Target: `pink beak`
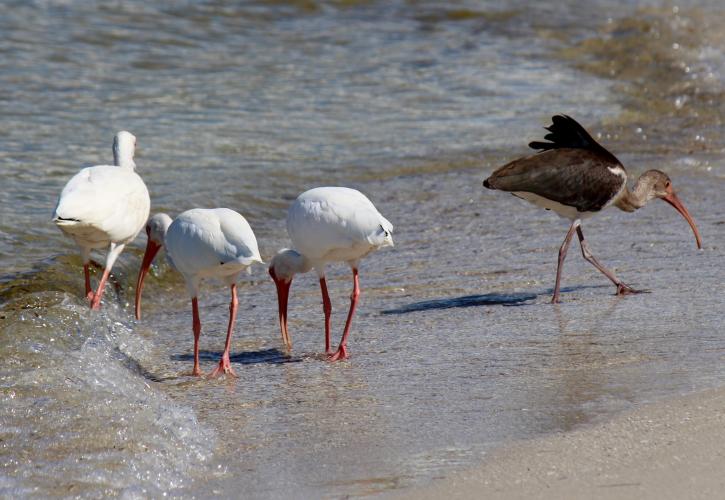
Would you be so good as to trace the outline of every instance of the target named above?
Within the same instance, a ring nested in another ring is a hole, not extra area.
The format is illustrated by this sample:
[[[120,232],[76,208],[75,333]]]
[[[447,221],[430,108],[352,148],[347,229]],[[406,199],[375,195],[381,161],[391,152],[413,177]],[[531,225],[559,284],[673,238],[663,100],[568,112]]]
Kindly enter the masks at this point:
[[[278,298],[279,317],[279,321],[283,342],[288,350],[291,350],[292,346],[291,340],[287,328],[287,312],[289,292],[291,285],[291,281],[287,282],[282,279],[278,279],[275,274],[273,269],[269,268],[269,273],[273,280],[276,286]]]
[[[149,237],[137,280],[135,300],[135,316],[137,320],[141,320],[141,299],[144,280],[152,262],[158,252],[162,246],[156,243]],[[147,235],[149,231],[147,227]]]
[[[662,198],[665,201],[674,207],[687,221],[694,232],[698,249],[702,249],[701,238],[697,227],[693,219],[684,205],[674,192],[670,186],[668,189],[668,194]]]

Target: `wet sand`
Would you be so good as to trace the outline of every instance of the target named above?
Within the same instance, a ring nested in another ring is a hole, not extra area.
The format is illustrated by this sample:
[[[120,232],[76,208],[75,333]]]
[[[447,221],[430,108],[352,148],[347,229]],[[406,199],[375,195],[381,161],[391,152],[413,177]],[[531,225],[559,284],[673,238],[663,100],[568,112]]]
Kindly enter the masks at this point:
[[[722,498],[725,489],[725,387],[644,405],[605,423],[573,431],[516,443],[492,453],[480,467],[439,480],[424,488],[407,490],[401,498],[432,499],[443,498],[560,499],[576,498],[605,499],[635,498],[640,499],[681,499]]]

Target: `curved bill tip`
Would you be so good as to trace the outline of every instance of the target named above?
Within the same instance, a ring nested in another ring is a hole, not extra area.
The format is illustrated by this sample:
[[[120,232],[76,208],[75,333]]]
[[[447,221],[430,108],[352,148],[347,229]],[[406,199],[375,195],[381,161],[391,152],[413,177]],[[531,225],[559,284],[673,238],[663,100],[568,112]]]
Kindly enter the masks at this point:
[[[278,301],[279,323],[281,332],[282,340],[287,350],[291,351],[292,345],[287,326],[287,314],[289,293],[291,282],[286,282],[285,280],[277,278],[273,268],[269,268],[269,272],[276,286]]]
[[[670,191],[666,196],[661,198],[675,208],[686,220],[692,229],[695,236],[698,249],[702,249],[702,242],[700,234],[696,224],[689,212],[674,191]]]

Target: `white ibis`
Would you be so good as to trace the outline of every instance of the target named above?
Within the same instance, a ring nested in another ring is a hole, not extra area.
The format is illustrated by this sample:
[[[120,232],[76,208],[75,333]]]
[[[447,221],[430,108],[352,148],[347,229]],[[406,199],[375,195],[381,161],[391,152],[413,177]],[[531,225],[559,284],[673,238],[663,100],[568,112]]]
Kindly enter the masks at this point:
[[[287,308],[290,285],[295,274],[307,272],[314,268],[318,275],[323,299],[323,309],[325,317],[325,349],[330,362],[348,358],[346,345],[355,309],[360,293],[358,270],[359,260],[378,248],[393,246],[392,234],[394,226],[381,215],[369,199],[357,190],[343,187],[318,187],[302,193],[290,206],[287,217],[287,227],[294,249],[281,249],[270,262],[269,272],[277,288],[281,334],[287,349],[291,349],[291,342],[287,327]],[[343,335],[337,351],[333,353],[330,347],[330,327],[331,305],[325,278],[325,267],[328,262],[346,261],[353,272],[353,287],[350,306]]]
[[[84,268],[86,297],[90,302],[91,308],[98,309],[112,266],[127,244],[133,241],[144,225],[149,215],[150,201],[148,190],[135,170],[134,153],[137,139],[128,131],[122,131],[115,135],[113,146],[114,166],[102,165],[85,168],[71,178],[62,191],[53,215],[53,222],[66,234],[72,237],[80,248]],[[102,277],[95,293],[91,289],[89,267],[91,249],[109,247]]]
[[[550,142],[530,142],[529,147],[541,151],[533,155],[518,159],[497,169],[483,184],[486,188],[507,191],[536,205],[555,212],[562,217],[573,220],[559,253],[556,281],[552,303],[559,302],[560,281],[563,263],[573,234],[576,229],[584,258],[610,279],[616,286],[618,295],[640,292],[621,281],[592,255],[581,228],[581,220],[595,214],[612,205],[626,212],[632,212],[642,207],[654,198],[660,198],[672,205],[687,221],[694,232],[698,248],[702,248],[700,234],[693,219],[674,191],[669,176],[658,170],[645,171],[639,178],[631,191],[627,186],[627,175],[623,166],[616,157],[595,141],[582,126],[569,116],[557,115],[552,118],[552,125],[546,128],[551,132],[544,137]]]
[[[227,208],[207,209],[196,208],[182,213],[174,220],[164,213],[156,214],[150,218],[146,227],[148,242],[138,278],[136,292],[136,319],[141,318],[141,295],[145,276],[158,250],[164,245],[171,265],[183,275],[192,302],[194,345],[194,359],[193,376],[200,376],[199,357],[199,341],[201,330],[197,300],[201,278],[219,278],[232,289],[225,348],[218,366],[209,376],[215,377],[223,373],[237,376],[230,364],[231,339],[238,306],[236,283],[243,271],[255,262],[262,263],[255,236],[249,224],[241,214]]]

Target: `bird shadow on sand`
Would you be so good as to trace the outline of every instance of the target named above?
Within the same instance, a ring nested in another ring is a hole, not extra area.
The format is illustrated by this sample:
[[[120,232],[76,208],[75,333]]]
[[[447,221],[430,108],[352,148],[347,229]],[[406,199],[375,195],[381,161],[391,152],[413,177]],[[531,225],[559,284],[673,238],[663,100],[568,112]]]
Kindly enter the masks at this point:
[[[546,296],[550,297],[553,293],[553,288],[537,292],[494,293],[475,295],[470,295],[458,297],[428,300],[424,301],[416,302],[398,307],[394,309],[383,310],[380,314],[404,314],[431,310],[485,306],[517,306],[528,305],[540,296]],[[603,288],[606,286],[600,285],[581,285],[583,286],[562,287],[561,292],[562,296],[567,293],[589,288]]]
[[[520,305],[528,301],[536,299],[538,295],[534,293],[489,293],[491,294],[472,295],[450,298],[436,299],[416,302],[398,307],[394,309],[383,310],[381,314],[404,314],[408,313],[439,309],[460,308],[482,306],[492,306],[496,305],[509,306]]]
[[[265,363],[270,364],[281,364],[286,363],[301,362],[302,358],[292,357],[284,352],[276,348],[272,348],[253,351],[247,351],[230,354],[230,362],[234,364],[240,364],[244,365]],[[222,355],[222,351],[200,351],[199,354],[200,361],[211,361],[218,362]],[[170,357],[175,361],[193,361],[193,354],[178,354]]]

